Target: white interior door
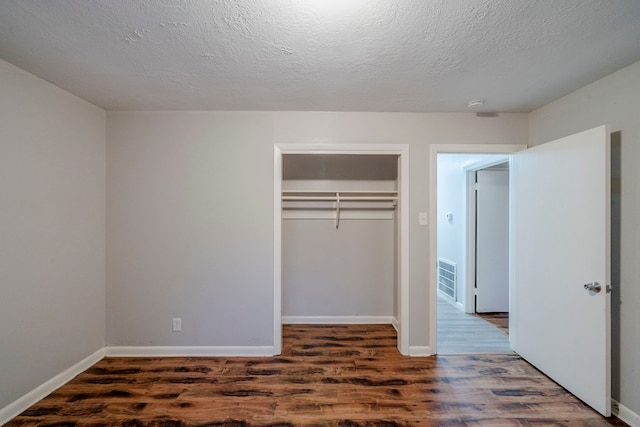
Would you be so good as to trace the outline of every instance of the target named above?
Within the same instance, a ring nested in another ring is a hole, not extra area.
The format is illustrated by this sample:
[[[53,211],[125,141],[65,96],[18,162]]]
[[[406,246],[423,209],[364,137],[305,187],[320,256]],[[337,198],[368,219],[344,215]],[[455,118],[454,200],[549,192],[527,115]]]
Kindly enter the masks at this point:
[[[606,288],[610,281],[610,149],[608,127],[603,126],[516,153],[511,163],[512,213],[511,246],[511,291],[512,313],[510,321],[510,336],[513,349],[531,363],[579,398],[605,416],[610,416],[610,296]],[[603,290],[592,295],[585,289],[584,284],[598,282]]]
[[[476,303],[475,312],[509,312],[509,170],[486,170],[476,171],[477,190],[476,217]]]

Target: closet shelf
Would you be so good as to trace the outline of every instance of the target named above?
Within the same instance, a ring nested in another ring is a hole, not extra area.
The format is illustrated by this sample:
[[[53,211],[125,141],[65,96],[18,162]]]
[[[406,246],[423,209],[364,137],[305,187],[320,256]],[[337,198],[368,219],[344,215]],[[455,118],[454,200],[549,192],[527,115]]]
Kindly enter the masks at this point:
[[[336,211],[334,216],[336,228],[339,228],[341,216],[341,210],[365,211],[392,210],[396,208],[398,200],[398,191],[328,191],[306,190],[298,190],[294,191],[282,191],[282,210],[305,210],[310,211],[329,210]]]
[[[282,201],[368,201],[398,201],[398,196],[397,191],[282,191]]]

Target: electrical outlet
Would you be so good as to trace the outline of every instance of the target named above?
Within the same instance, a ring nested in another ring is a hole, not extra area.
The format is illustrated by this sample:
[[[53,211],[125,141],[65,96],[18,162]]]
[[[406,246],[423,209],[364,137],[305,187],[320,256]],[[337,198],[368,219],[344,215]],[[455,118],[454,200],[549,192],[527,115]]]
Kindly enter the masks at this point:
[[[173,318],[173,331],[182,331],[181,318]]]

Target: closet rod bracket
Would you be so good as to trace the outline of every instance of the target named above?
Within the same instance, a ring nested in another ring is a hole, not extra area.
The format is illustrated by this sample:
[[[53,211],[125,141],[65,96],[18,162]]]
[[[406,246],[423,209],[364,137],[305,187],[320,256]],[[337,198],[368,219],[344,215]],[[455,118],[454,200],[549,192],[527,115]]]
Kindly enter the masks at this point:
[[[336,229],[339,229],[340,215],[340,193],[338,192],[336,192]]]

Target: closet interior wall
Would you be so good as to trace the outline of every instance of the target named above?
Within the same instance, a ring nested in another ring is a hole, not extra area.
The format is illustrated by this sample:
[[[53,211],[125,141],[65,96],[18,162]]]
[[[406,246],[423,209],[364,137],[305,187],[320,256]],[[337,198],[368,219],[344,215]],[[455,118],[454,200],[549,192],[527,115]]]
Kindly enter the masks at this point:
[[[397,188],[398,155],[291,154],[283,156],[282,273],[282,309],[283,323],[390,323],[397,318],[398,253]]]

